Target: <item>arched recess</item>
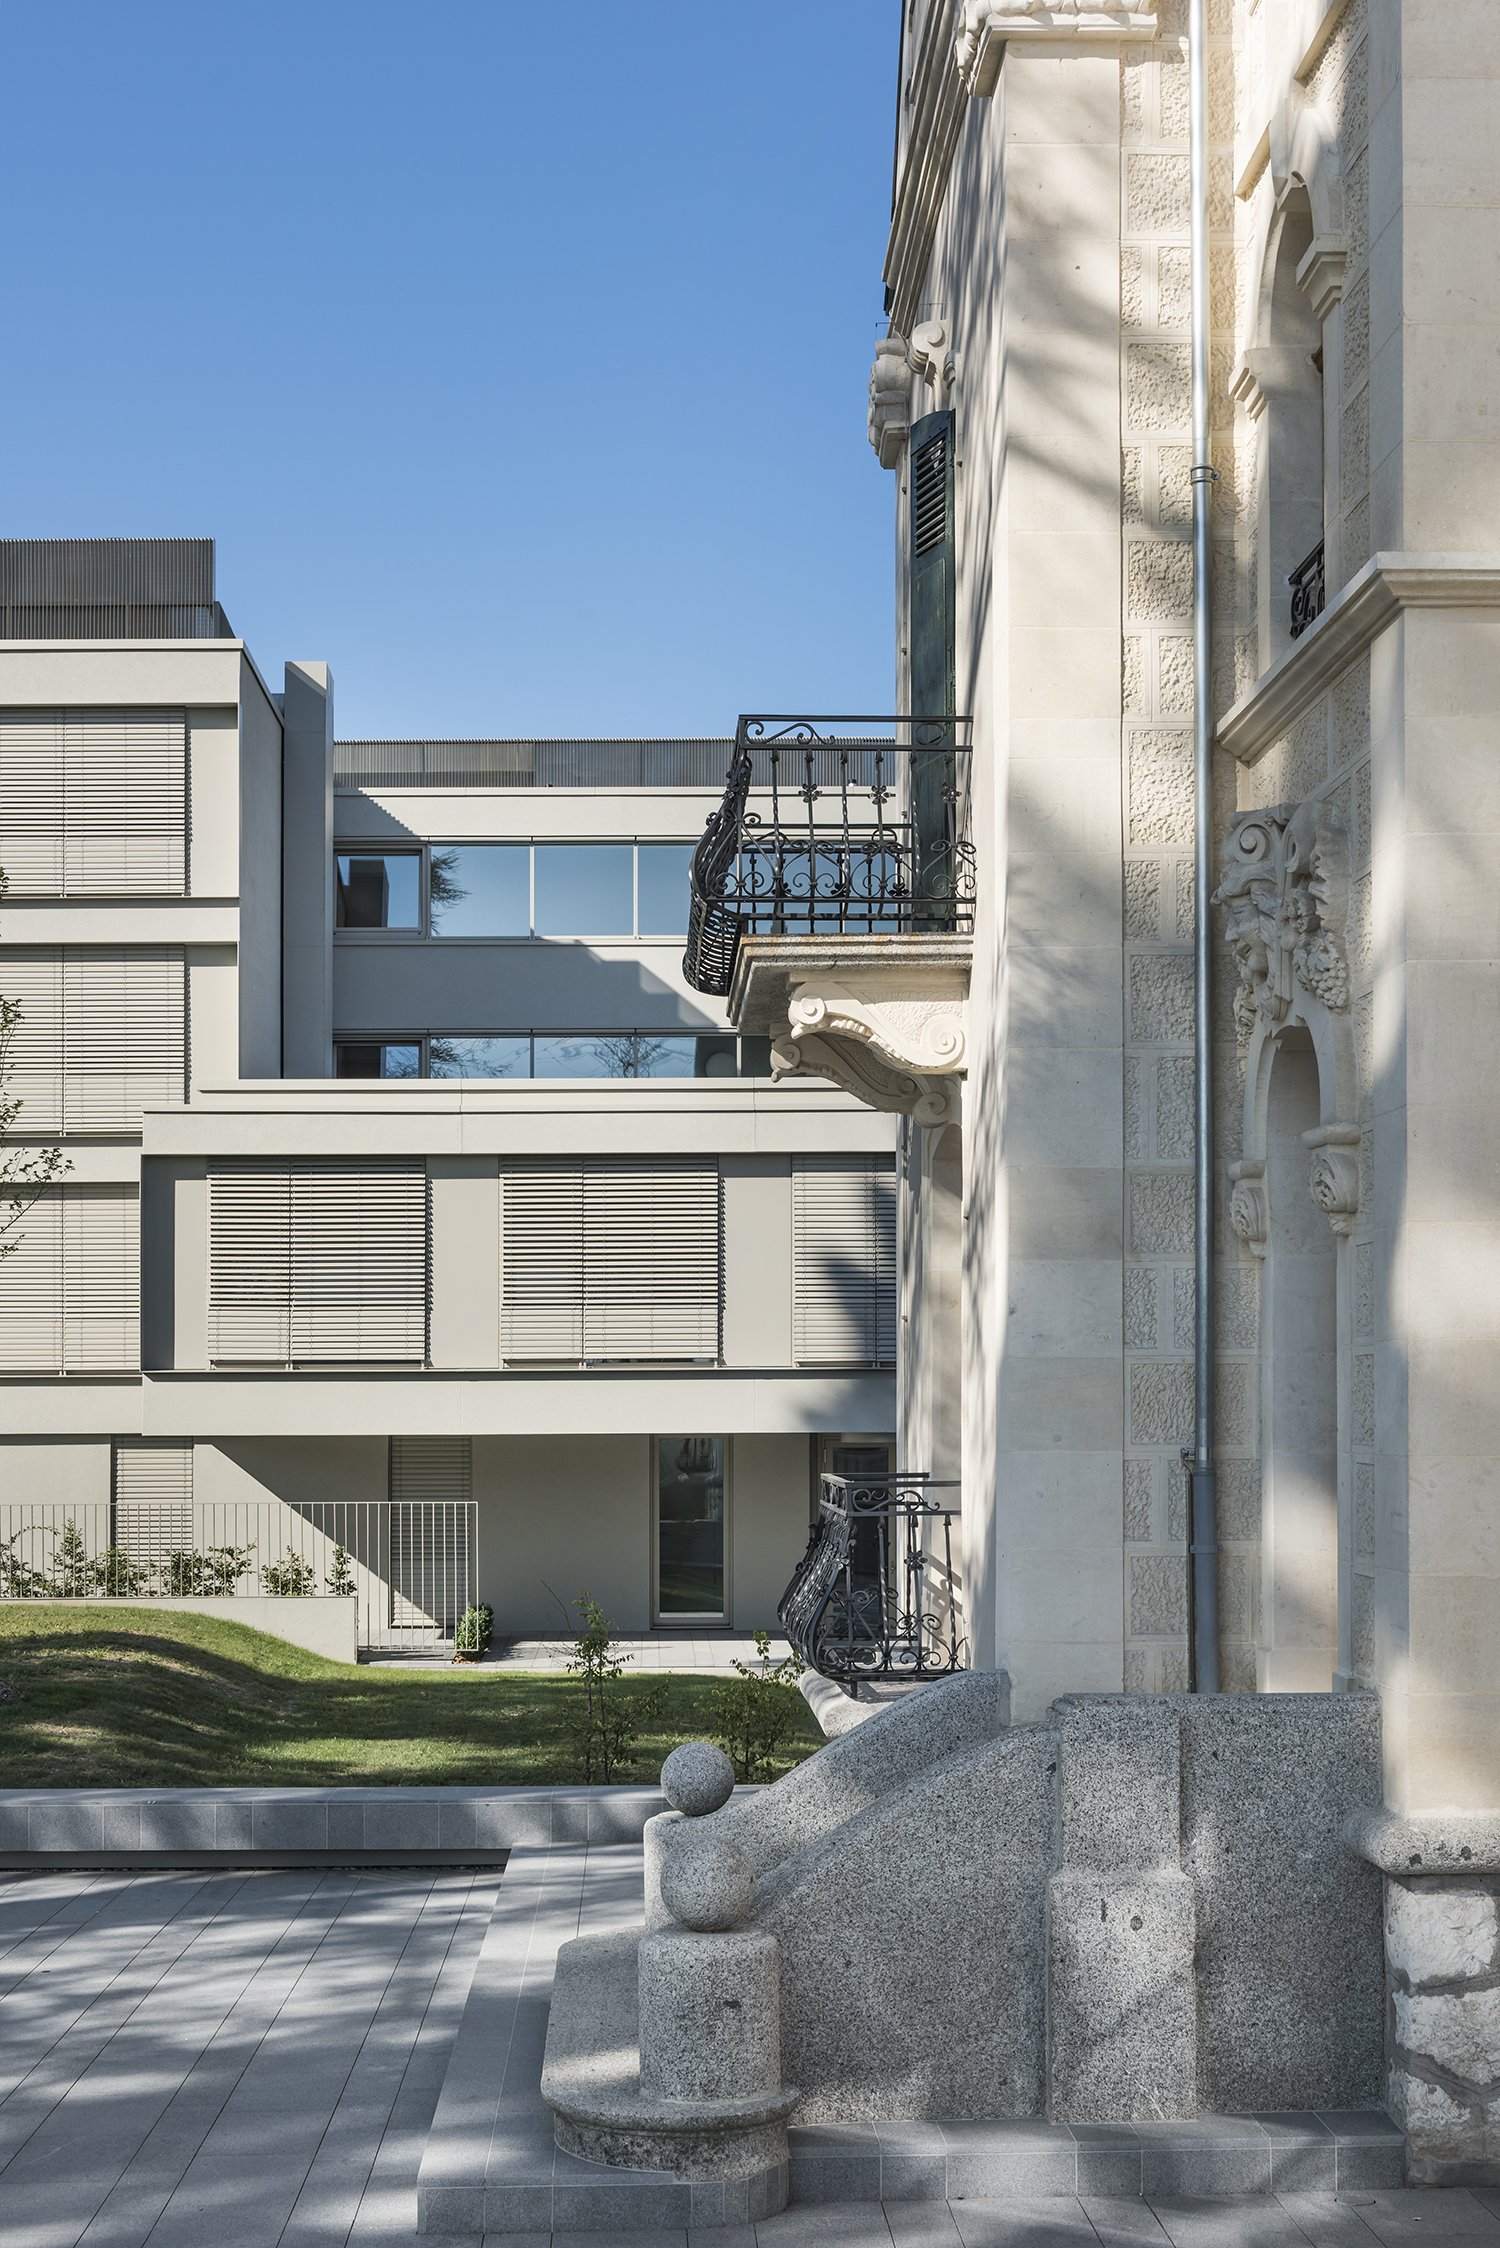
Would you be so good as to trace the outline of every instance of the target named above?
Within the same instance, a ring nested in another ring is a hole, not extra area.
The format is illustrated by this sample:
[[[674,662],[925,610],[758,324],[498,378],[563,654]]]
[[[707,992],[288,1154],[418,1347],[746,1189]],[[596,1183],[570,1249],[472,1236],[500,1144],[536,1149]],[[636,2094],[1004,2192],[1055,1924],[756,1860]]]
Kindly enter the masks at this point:
[[[1241,974],[1235,1013],[1246,1051],[1241,1157],[1231,1166],[1233,1229],[1263,1263],[1260,1330],[1262,1502],[1258,1682],[1264,1690],[1323,1691],[1352,1684],[1349,1646],[1352,1539],[1352,1237],[1359,1201],[1359,1094],[1344,937],[1347,891],[1347,839],[1326,800],[1239,815],[1227,839],[1218,901],[1226,906],[1226,935]]]
[[[1257,624],[1261,670],[1271,667],[1293,642],[1293,602],[1289,579],[1322,547],[1327,584],[1341,583],[1341,559],[1337,551],[1339,422],[1342,387],[1342,291],[1348,251],[1341,170],[1336,138],[1322,113],[1300,96],[1283,106],[1272,126],[1269,191],[1256,270],[1247,345],[1231,388],[1260,429],[1258,471]]]

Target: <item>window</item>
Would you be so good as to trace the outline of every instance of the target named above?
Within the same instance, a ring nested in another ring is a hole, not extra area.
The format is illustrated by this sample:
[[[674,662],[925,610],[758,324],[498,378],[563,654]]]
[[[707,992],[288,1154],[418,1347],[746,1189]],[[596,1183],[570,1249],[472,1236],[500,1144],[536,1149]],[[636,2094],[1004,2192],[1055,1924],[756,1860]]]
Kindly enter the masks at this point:
[[[739,1038],[728,1032],[701,1033],[630,1029],[537,1033],[432,1033],[420,1038],[340,1038],[335,1044],[335,1075],[352,1079],[504,1079],[551,1078],[581,1080],[619,1079],[764,1078],[771,1075],[769,1038]]]
[[[577,936],[630,936],[633,931],[632,847],[628,844],[562,843],[534,845],[535,908],[533,933],[542,937]]]
[[[341,930],[384,930],[423,935],[432,940],[622,939],[675,939],[685,934],[689,903],[688,870],[696,844],[609,842],[454,842],[397,850],[354,847],[336,851],[336,926]]]
[[[419,852],[363,852],[338,853],[336,860],[336,927],[351,929],[394,929],[416,931],[420,929],[421,856]]]
[[[0,714],[0,831],[4,836],[4,862],[14,895],[73,896],[185,895],[188,869],[187,728],[182,712],[27,711]]]
[[[526,845],[449,845],[433,847],[429,855],[429,892],[430,934],[436,937],[525,937],[531,929],[530,883]]]
[[[4,974],[5,995],[21,1007],[12,1050],[13,1090],[22,1107],[16,1124],[22,1133],[139,1130],[143,1103],[181,1102],[186,1096],[187,1018],[185,955],[181,951],[130,947],[97,951],[54,948],[8,954]]]
[[[428,1260],[428,1200],[425,1167],[413,1162],[342,1164],[245,1162],[209,1174],[209,1355],[212,1363],[423,1363],[426,1355]]]
[[[674,1436],[657,1439],[657,1615],[662,1623],[691,1618],[722,1619],[726,1612],[726,1512],[725,1441],[720,1437]]]
[[[689,870],[696,844],[640,844],[637,849],[637,933],[643,936],[673,936],[686,934],[689,900]]]
[[[501,1351],[506,1360],[715,1362],[720,1353],[721,1239],[720,1186],[717,1160],[697,1157],[516,1160],[502,1170],[503,1234],[501,1289]]]
[[[891,1365],[896,1359],[896,1186],[894,1168],[885,1158],[805,1155],[793,1158],[793,1240],[794,1352],[798,1365]]]
[[[7,1371],[68,1372],[132,1370],[139,1365],[139,1201],[135,1190],[99,1185],[74,1184],[42,1190],[11,1237],[15,1250],[5,1261],[0,1289],[0,1367]]]
[[[422,1045],[420,1039],[406,1042],[390,1041],[382,1042],[344,1041],[337,1044],[335,1050],[335,1073],[338,1078],[359,1079],[416,1079],[422,1075]]]
[[[530,1074],[530,1039],[525,1036],[459,1036],[434,1034],[428,1041],[428,1072],[434,1079],[456,1079],[527,1078]]]

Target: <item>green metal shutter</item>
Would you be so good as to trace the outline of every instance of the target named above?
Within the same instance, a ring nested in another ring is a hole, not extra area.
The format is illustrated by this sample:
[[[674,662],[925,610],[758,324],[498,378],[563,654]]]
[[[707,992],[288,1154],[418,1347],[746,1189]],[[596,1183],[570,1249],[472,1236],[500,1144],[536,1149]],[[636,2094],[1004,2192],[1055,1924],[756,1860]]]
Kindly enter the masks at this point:
[[[955,655],[954,416],[950,410],[925,416],[912,426],[909,441],[909,527],[908,619],[910,711],[918,719],[943,721],[955,715]],[[913,745],[928,751],[912,758],[912,811],[918,851],[917,898],[930,902],[926,920],[944,921],[943,901],[951,888],[950,844],[955,766],[952,729],[940,724],[914,728]]]

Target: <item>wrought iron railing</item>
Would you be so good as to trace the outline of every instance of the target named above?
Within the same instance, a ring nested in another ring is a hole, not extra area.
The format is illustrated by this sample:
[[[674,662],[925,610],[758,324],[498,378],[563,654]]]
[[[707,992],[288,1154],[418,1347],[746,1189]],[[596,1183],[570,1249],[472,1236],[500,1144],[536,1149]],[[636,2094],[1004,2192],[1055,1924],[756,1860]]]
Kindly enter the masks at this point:
[[[826,1473],[822,1479],[820,1509],[806,1551],[778,1608],[779,1620],[794,1651],[814,1670],[852,1690],[862,1681],[882,1679],[921,1681],[945,1677],[963,1666],[966,1650],[953,1552],[958,1487],[917,1473],[860,1481]]]
[[[1291,590],[1290,637],[1295,640],[1305,633],[1322,613],[1325,605],[1325,544],[1321,539],[1315,548],[1290,574],[1288,583]]]
[[[693,859],[685,974],[693,988],[716,997],[729,994],[741,938],[749,934],[877,936],[971,932],[975,891],[974,857],[968,827],[971,722],[965,718],[809,718],[758,715],[740,717],[722,804],[711,816]]]
[[[475,1501],[192,1501],[160,1506],[138,1501],[0,1501],[0,1599],[121,1598],[137,1601],[186,1596],[223,1598],[356,1596],[357,1646],[361,1653],[442,1648],[453,1643],[458,1618],[476,1596],[477,1506]]]

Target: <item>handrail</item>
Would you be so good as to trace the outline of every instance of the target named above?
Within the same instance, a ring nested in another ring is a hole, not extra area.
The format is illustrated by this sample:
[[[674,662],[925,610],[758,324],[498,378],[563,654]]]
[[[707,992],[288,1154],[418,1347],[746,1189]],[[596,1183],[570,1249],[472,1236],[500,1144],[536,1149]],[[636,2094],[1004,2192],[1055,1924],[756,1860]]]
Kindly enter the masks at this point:
[[[952,1531],[958,1512],[956,1483],[935,1482],[925,1472],[857,1480],[829,1474],[822,1476],[820,1509],[804,1554],[777,1610],[792,1650],[813,1669],[851,1691],[863,1680],[880,1679],[922,1682],[946,1676],[963,1667],[968,1642],[961,1628],[959,1586],[952,1553]]]
[[[975,880],[968,819],[971,721],[964,717],[806,718],[777,713],[740,716],[722,802],[710,816],[692,861],[685,973],[693,988],[721,998],[730,991],[740,942],[746,934],[906,935],[935,931],[966,933],[972,929]]]

